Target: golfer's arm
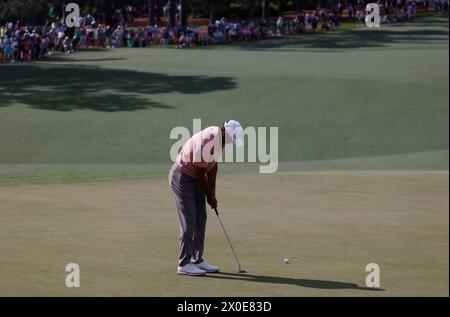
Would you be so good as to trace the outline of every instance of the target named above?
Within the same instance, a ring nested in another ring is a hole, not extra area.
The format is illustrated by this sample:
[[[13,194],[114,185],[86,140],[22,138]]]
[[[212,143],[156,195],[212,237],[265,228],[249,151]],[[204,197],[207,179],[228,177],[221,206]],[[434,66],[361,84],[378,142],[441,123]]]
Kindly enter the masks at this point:
[[[207,177],[210,189],[212,190],[214,195],[215,195],[216,181],[216,177],[218,168],[218,164],[215,164],[214,168],[212,170],[207,173]]]
[[[200,186],[204,192],[206,196],[210,196],[213,194],[213,190],[210,187],[209,182],[206,175],[206,169],[198,168],[195,179]]]

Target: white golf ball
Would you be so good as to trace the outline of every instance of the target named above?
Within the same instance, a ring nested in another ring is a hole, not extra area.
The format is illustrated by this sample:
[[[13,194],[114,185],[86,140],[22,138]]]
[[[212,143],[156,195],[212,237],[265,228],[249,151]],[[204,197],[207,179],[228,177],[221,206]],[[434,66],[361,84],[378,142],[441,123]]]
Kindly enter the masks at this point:
[[[289,264],[289,259],[287,258],[285,258],[284,261],[285,264]]]

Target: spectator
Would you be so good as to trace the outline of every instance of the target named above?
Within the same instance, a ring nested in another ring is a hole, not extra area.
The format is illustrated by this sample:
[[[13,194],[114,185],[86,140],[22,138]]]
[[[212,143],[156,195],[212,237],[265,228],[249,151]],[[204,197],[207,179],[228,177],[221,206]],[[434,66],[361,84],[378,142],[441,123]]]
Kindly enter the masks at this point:
[[[199,45],[221,44],[231,41],[247,41],[269,37],[278,37],[312,30],[317,33],[320,26],[321,31],[328,31],[337,28],[340,23],[340,14],[344,10],[341,1],[334,6],[319,7],[311,13],[303,12],[293,19],[280,16],[274,21],[263,20],[246,22],[241,20],[229,21],[223,17],[211,24],[205,30],[198,27],[189,27],[162,28],[157,25],[150,24],[144,28],[138,27],[129,29],[124,22],[128,18],[132,19],[138,10],[128,7],[124,10],[120,9],[115,10],[115,21],[121,22],[115,26],[95,22],[100,15],[83,14],[80,19],[80,27],[73,29],[68,29],[60,20],[44,26],[35,28],[29,25],[21,25],[20,21],[10,22],[0,26],[0,62],[14,63],[20,61],[40,60],[56,51],[70,53],[82,49],[89,49],[95,47],[144,47],[149,45],[160,46],[166,48],[172,43],[179,48],[189,48]],[[380,0],[381,23],[404,22],[415,16],[418,8],[433,8],[438,11],[448,10],[448,0]],[[364,25],[365,10],[365,2],[361,0],[350,1],[347,8],[349,17],[356,19],[357,25]]]

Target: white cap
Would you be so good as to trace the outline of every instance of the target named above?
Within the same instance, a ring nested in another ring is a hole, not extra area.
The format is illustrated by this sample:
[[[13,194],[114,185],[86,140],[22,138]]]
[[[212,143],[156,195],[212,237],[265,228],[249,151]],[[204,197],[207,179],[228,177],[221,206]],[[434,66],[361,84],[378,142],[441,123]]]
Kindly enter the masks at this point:
[[[243,144],[243,129],[241,125],[238,121],[232,120],[227,120],[224,124],[224,126],[225,130],[228,135],[228,136],[234,141],[232,142],[238,146],[242,146]]]

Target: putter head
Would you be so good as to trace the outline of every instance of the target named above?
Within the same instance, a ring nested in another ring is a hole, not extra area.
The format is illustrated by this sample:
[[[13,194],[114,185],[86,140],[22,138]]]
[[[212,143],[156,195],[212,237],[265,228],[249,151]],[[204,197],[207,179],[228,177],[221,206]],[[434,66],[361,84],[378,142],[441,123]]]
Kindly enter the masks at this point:
[[[247,269],[239,269],[238,273],[243,274],[245,274],[249,272]]]

